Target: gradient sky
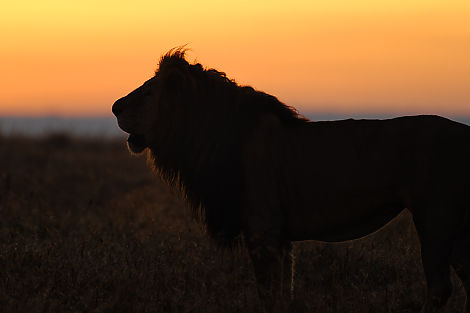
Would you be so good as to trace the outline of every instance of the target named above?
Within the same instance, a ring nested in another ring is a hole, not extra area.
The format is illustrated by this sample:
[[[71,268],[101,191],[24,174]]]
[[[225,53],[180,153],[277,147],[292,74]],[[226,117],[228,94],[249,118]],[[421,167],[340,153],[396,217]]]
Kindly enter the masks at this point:
[[[144,1],[140,0],[124,1],[18,1],[1,2],[0,37],[0,115],[108,115],[113,102],[152,76],[160,56],[172,47],[188,43],[190,60],[224,71],[239,82],[275,95],[284,102],[297,107],[302,112],[402,114],[433,113],[448,115],[470,115],[470,0],[432,1],[426,0],[391,1],[387,0],[277,1]]]

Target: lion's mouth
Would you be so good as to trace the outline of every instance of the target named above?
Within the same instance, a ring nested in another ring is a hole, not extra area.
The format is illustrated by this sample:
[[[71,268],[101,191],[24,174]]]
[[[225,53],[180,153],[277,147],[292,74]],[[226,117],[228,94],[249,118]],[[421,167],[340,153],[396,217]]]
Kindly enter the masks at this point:
[[[147,148],[147,147],[144,135],[132,134],[130,134],[127,141],[129,149],[133,152],[136,153],[140,153]]]

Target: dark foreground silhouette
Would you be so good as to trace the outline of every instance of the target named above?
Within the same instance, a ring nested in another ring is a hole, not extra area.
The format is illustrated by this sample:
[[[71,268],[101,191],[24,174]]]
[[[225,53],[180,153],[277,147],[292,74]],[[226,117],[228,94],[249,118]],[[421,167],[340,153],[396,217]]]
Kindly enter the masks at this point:
[[[234,255],[218,248],[193,220],[181,198],[148,169],[144,155],[130,156],[121,139],[109,140],[88,138],[78,139],[65,136],[53,136],[46,138],[4,137],[0,136],[0,308],[2,313],[63,312],[151,312],[174,313],[188,312],[201,313],[259,313],[257,287],[251,261],[246,249],[238,249]],[[293,247],[296,257],[295,296],[307,309],[300,312],[348,313],[381,312],[413,313],[418,311],[424,299],[425,277],[421,266],[419,242],[409,212],[405,212],[373,235],[357,240],[340,243],[327,243],[311,241],[295,242]],[[456,289],[448,304],[452,312],[461,312],[466,296],[455,275],[451,276]],[[286,312],[279,305],[272,313]]]
[[[420,240],[422,260],[427,282],[427,296],[421,312],[434,312],[444,307],[452,291],[449,268],[452,264],[468,293],[470,286],[470,221],[466,183],[470,173],[470,127],[436,116],[422,116],[404,117],[387,120],[349,120],[330,122],[311,122],[298,115],[295,110],[283,104],[274,97],[247,87],[241,87],[216,70],[203,68],[200,64],[189,64],[184,58],[184,50],[170,51],[163,57],[155,76],[127,96],[118,100],[112,107],[120,127],[130,134],[128,144],[131,151],[139,153],[149,147],[149,155],[156,169],[169,184],[179,187],[194,210],[203,220],[211,237],[221,245],[230,246],[243,239],[253,261],[260,297],[268,311],[282,296],[289,297],[293,294],[293,265],[290,242],[308,240],[334,242],[360,238],[379,229],[405,209],[410,210]]]

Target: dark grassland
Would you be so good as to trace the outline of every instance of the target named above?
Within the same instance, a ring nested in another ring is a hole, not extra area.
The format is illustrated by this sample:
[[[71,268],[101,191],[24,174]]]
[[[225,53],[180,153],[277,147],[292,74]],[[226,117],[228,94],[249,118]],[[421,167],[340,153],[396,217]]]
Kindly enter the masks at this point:
[[[205,235],[200,225],[194,222],[179,196],[167,188],[149,168],[144,158],[129,155],[122,140],[78,139],[62,135],[52,135],[42,138],[0,137],[0,312],[256,312],[258,307],[255,281],[247,253],[241,248],[233,254],[217,250]],[[308,242],[296,244],[296,293],[299,300],[290,309],[301,308],[308,312],[418,312],[424,295],[424,278],[421,267],[417,238],[409,216],[405,213],[381,231],[358,241],[335,244]],[[450,301],[451,311],[459,312],[463,304],[464,297],[459,281],[453,278],[457,287]]]

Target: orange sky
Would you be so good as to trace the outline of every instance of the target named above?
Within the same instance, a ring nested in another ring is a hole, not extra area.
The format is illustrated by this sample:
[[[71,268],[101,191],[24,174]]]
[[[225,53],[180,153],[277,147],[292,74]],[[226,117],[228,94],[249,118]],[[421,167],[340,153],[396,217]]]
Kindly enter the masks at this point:
[[[223,71],[242,84],[248,84],[277,96],[286,103],[297,107],[303,112],[407,114],[430,113],[449,115],[470,115],[470,0],[427,1],[351,0],[317,1],[185,1],[118,1],[23,1],[19,0],[0,3],[0,74],[0,115],[110,115],[110,107],[113,102],[139,85],[152,75],[161,54],[173,47],[186,44],[191,48],[189,58]]]

